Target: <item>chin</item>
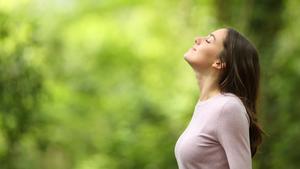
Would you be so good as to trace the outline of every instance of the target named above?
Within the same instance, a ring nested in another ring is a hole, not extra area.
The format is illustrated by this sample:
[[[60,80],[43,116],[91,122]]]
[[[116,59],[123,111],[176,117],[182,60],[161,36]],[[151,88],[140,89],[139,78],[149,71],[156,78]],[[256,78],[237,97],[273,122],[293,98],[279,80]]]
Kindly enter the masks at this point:
[[[188,56],[186,56],[185,54],[184,59],[187,63],[191,65],[191,62]]]
[[[189,52],[188,52],[184,54],[184,60],[188,61],[189,63],[190,57],[191,57]]]
[[[188,58],[188,55],[184,55],[183,59],[184,57],[184,61],[185,59],[187,62]]]
[[[189,65],[193,67],[192,64],[193,66],[193,61],[191,59],[189,55],[184,55],[184,59]]]

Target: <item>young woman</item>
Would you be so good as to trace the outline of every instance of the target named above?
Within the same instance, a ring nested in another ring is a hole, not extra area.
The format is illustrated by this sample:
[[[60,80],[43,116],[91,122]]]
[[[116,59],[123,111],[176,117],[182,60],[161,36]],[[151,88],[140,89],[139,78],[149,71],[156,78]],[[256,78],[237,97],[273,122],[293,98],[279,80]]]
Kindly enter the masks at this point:
[[[256,113],[257,115],[256,104],[258,93],[260,73],[258,53],[254,46],[244,37],[232,28],[223,28],[213,32],[206,37],[196,37],[194,46],[185,53],[184,58],[189,64],[195,72],[201,94],[196,104],[192,118],[187,127],[177,141],[175,147],[175,154],[179,169],[252,169],[252,158],[255,154],[258,147],[262,141],[262,131],[257,122]]]

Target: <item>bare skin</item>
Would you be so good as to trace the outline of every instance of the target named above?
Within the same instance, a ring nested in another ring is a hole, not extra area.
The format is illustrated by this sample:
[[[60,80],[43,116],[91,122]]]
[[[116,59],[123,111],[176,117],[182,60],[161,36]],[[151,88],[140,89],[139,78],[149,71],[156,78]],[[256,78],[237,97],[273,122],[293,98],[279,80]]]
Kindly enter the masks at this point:
[[[198,101],[203,101],[208,99],[216,95],[220,94],[220,89],[218,83],[218,78],[222,70],[225,65],[221,64],[218,56],[223,49],[223,41],[227,35],[227,31],[223,28],[224,29],[219,29],[213,32],[206,37],[196,37],[195,42],[192,48],[187,51],[184,55],[184,58],[194,70],[195,74],[198,84],[199,89],[201,92]]]

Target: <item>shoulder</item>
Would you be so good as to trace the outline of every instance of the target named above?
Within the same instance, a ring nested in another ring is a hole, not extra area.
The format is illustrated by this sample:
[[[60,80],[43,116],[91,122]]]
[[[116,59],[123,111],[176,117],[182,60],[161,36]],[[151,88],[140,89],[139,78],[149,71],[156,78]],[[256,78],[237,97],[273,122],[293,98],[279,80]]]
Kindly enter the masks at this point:
[[[249,125],[249,118],[245,107],[240,99],[235,95],[231,93],[224,93],[220,99],[221,99],[221,109],[219,113],[219,118],[221,118],[224,120],[228,119],[232,120],[236,120],[241,121],[239,120],[246,121]]]
[[[222,107],[223,111],[229,111],[238,109],[240,110],[244,110],[245,108],[242,102],[235,94],[229,93],[226,93],[222,94],[223,98],[222,96],[223,102]]]

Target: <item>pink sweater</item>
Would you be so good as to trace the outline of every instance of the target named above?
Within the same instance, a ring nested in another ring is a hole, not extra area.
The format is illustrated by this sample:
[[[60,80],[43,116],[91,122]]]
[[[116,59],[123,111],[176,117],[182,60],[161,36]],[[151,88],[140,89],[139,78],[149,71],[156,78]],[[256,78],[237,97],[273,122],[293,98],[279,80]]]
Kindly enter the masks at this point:
[[[250,146],[249,131],[249,119],[245,108],[240,99],[233,94],[229,93],[224,93],[212,97],[204,101],[198,101],[195,108],[192,118],[184,132],[181,135],[177,141],[175,147],[175,155],[179,168],[180,169],[252,169],[252,162]]]

